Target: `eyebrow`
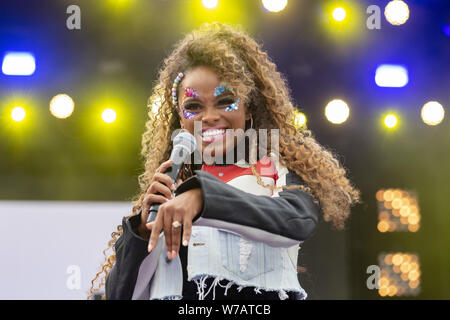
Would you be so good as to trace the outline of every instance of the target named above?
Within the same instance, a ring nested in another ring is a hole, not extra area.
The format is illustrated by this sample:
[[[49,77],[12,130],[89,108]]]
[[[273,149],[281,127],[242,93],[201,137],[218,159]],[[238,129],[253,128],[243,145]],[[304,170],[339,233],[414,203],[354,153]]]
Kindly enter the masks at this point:
[[[228,90],[225,91],[214,97],[216,100],[223,97],[230,96],[235,96],[234,93]],[[200,101],[200,97],[188,97],[183,100],[183,104],[189,102],[193,102]]]

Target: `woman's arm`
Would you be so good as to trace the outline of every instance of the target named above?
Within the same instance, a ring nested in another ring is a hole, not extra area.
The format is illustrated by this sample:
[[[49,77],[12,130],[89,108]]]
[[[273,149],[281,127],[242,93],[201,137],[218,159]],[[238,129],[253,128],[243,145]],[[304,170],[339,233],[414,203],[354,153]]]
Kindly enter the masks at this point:
[[[140,215],[135,215],[128,219],[124,216],[122,223],[123,233],[117,240],[115,244],[116,262],[108,274],[105,285],[105,294],[107,300],[131,300],[138,275],[140,265],[148,254],[147,248],[148,240],[141,237],[137,234],[137,230],[140,223]]]
[[[179,185],[175,193],[177,195],[194,188],[201,188],[204,204],[202,212],[193,220],[194,225],[214,227],[237,233],[251,240],[263,242],[275,247],[288,247],[295,245],[311,236],[317,226],[320,209],[313,201],[312,197],[300,189],[284,190],[278,193],[278,197],[261,196],[248,193],[227,184],[211,174],[200,170],[196,170],[196,175],[190,178]],[[296,173],[286,171],[286,185],[303,184],[302,180]]]

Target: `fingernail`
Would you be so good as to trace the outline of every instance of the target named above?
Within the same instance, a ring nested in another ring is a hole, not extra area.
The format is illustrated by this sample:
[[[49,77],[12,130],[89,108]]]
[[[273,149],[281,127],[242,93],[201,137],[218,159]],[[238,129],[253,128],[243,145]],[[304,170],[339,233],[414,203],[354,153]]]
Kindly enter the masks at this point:
[[[148,252],[152,252],[151,251],[153,248],[152,244],[151,246],[150,244],[148,247]]]
[[[176,188],[174,184],[172,184],[171,187],[172,190],[175,190]]]
[[[171,254],[171,252],[169,251],[167,251],[167,255],[169,259],[172,259]]]
[[[183,240],[183,246],[187,246],[188,245],[188,241],[187,240]]]
[[[172,259],[176,257],[176,252],[174,249],[172,252]]]

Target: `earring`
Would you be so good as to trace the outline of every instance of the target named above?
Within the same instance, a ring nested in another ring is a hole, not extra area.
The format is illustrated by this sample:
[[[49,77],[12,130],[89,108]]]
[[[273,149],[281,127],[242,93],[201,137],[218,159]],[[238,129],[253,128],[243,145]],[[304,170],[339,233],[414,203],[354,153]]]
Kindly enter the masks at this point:
[[[250,125],[250,129],[254,128],[253,127],[253,119],[251,114]]]

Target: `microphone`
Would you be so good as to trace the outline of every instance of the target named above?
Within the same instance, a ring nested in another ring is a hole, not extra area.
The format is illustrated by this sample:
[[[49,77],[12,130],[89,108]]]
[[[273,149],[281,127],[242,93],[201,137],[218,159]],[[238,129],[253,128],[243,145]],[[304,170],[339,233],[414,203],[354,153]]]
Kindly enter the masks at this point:
[[[167,169],[165,173],[171,178],[175,185],[177,184],[177,181],[185,161],[189,158],[196,148],[196,141],[194,136],[184,129],[182,129],[179,134],[176,135],[173,141],[173,149],[171,153],[170,159],[173,160],[172,165]],[[147,223],[154,221],[156,218],[160,203],[155,203],[150,207],[148,216]]]

